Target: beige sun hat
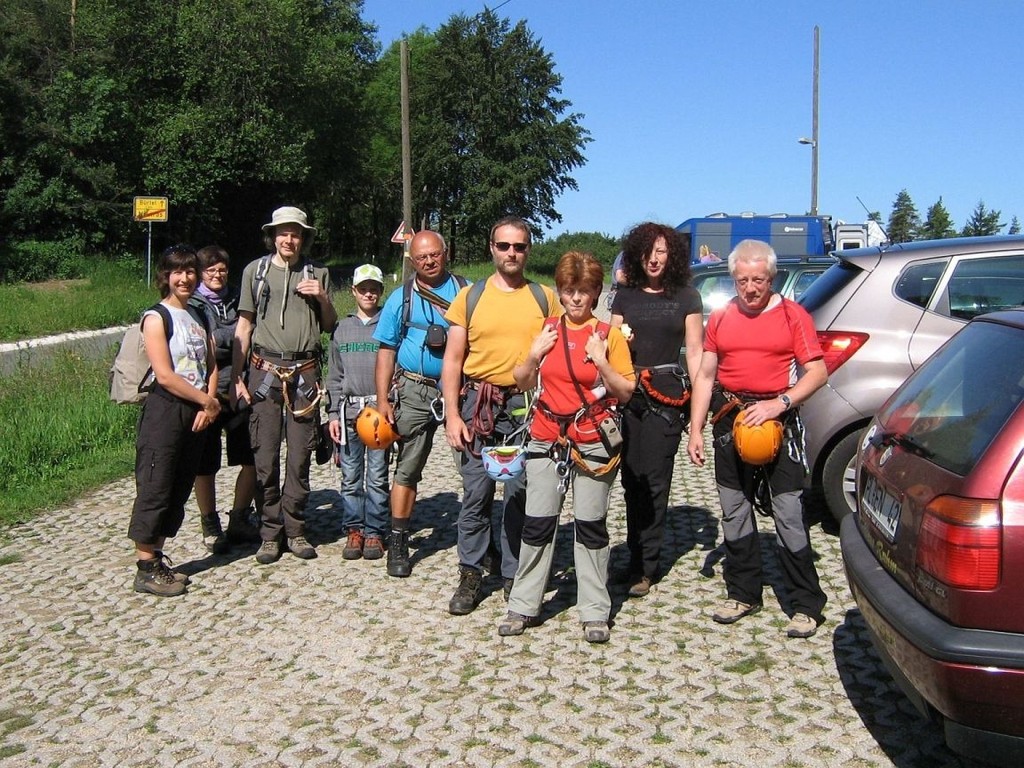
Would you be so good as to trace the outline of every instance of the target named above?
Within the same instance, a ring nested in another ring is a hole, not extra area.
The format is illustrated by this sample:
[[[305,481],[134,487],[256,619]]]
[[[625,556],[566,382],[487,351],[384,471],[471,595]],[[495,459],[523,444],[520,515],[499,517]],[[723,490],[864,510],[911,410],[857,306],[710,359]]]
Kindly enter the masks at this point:
[[[316,229],[308,225],[307,215],[304,211],[296,207],[288,206],[284,206],[273,211],[272,217],[271,221],[262,227],[263,232],[267,232],[280,225],[287,224],[297,224],[308,232],[315,233]]]

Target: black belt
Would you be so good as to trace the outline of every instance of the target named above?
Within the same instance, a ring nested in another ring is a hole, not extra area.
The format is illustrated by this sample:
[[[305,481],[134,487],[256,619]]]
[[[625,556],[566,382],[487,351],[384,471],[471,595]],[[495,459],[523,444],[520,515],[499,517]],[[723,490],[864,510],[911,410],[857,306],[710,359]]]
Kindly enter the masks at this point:
[[[266,349],[259,345],[254,344],[252,349],[253,353],[261,357],[268,357],[275,358],[286,361],[292,361],[311,360],[319,357],[318,351],[278,352]]]

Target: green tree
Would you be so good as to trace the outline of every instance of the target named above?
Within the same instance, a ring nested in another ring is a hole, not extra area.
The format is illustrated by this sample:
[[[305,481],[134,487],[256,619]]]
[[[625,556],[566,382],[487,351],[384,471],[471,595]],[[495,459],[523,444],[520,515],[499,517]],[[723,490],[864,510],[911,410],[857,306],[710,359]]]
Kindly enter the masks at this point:
[[[86,233],[93,245],[111,247],[142,234],[129,218],[134,194],[169,196],[172,220],[159,229],[161,238],[216,241],[249,256],[259,247],[259,227],[274,206],[286,201],[306,206],[316,222],[321,246],[346,248],[351,208],[359,206],[366,135],[361,109],[366,80],[377,51],[371,28],[359,18],[360,0],[176,0],[157,6],[136,0],[93,0],[79,5],[72,39],[65,0],[8,0],[0,17],[0,39],[16,39],[17,57],[0,57],[0,91],[14,94],[22,112],[8,128],[9,112],[4,111],[4,155],[0,174],[0,216],[21,226],[12,236],[57,238]]]
[[[578,187],[571,173],[585,162],[582,150],[590,139],[578,113],[565,114],[572,104],[560,97],[562,78],[555,71],[554,62],[522,21],[513,26],[488,10],[471,17],[456,14],[436,32],[436,46],[426,51],[422,76],[410,87],[416,94],[412,145],[417,211],[439,230],[453,233],[450,245],[465,243],[470,257],[487,255],[483,246],[492,223],[503,215],[516,214],[530,221],[539,236],[545,223],[562,221],[554,205],[558,193]]]
[[[611,280],[610,270],[613,261],[620,249],[620,244],[617,239],[607,234],[594,232],[565,232],[550,240],[536,242],[531,250],[529,265],[531,270],[546,274],[552,275],[559,259],[568,251],[579,251],[591,253],[604,265],[606,282]]]
[[[886,230],[891,243],[909,242],[917,238],[917,234],[920,228],[920,218],[915,206],[907,190],[903,188],[897,196],[892,209]]]
[[[1000,221],[1001,212],[987,209],[983,201],[979,201],[961,232],[962,236],[981,236],[998,234],[1004,225]]]
[[[1013,216],[1007,232],[1008,235],[1012,235],[1019,234],[1021,230],[1020,224],[1017,216]]]
[[[951,218],[941,198],[928,209],[925,221],[919,231],[918,239],[928,240],[933,239],[942,239],[956,237],[957,233]]]

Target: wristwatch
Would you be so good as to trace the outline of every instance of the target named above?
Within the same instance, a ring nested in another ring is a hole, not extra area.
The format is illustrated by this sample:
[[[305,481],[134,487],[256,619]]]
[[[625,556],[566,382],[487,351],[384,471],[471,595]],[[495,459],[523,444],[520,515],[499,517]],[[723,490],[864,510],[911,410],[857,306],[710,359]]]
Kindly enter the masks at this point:
[[[785,407],[785,410],[789,410],[792,406],[792,402],[790,397],[786,394],[782,393],[779,398]]]

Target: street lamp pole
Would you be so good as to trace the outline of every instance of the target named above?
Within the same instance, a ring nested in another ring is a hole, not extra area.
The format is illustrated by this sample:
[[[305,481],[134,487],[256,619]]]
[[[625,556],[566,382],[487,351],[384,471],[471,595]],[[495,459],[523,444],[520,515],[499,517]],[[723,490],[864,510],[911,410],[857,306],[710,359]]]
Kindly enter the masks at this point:
[[[798,143],[810,145],[812,154],[811,159],[811,199],[810,214],[815,217],[818,212],[818,163],[819,141],[819,28],[816,24],[814,28],[813,68],[812,111],[812,133],[811,138],[800,138]]]

